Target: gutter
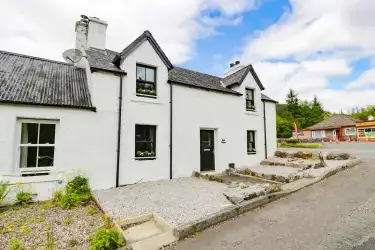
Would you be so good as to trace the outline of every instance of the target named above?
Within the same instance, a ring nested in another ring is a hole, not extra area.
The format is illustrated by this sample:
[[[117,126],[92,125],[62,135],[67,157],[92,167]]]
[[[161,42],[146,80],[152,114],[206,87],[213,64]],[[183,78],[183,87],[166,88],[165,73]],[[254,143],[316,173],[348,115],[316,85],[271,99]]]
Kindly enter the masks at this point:
[[[119,74],[120,79],[119,94],[119,98],[118,96],[119,101],[118,112],[118,122],[117,141],[117,151],[116,149],[117,154],[116,171],[116,187],[119,187],[119,180],[120,162],[120,158],[121,140],[121,131],[122,113],[122,103],[123,95],[122,97],[123,87],[123,74]]]
[[[264,135],[265,145],[264,143],[265,147],[265,159],[269,158],[268,157],[267,146],[267,136],[266,121],[266,107],[265,103],[267,102],[263,101],[263,114],[264,118],[263,116],[264,124]]]
[[[173,100],[172,102],[173,94],[173,90],[172,86],[173,84],[174,83],[170,82],[170,146],[170,179],[174,178],[173,177],[173,162],[172,164],[173,156],[173,146],[172,148],[173,140]]]

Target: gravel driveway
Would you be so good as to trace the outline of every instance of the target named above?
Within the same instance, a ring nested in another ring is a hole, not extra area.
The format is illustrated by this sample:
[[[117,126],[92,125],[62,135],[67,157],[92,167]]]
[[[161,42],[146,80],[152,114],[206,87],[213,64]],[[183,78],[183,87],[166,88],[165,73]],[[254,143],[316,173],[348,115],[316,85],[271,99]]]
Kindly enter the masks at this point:
[[[217,212],[226,207],[233,206],[224,196],[223,191],[228,187],[224,184],[206,181],[196,178],[178,178],[176,179],[152,182],[148,182],[131,185],[114,189],[98,190],[94,194],[104,210],[115,217],[124,219],[153,212],[157,213],[166,220],[173,226],[181,225],[193,220],[200,219],[212,213]]]

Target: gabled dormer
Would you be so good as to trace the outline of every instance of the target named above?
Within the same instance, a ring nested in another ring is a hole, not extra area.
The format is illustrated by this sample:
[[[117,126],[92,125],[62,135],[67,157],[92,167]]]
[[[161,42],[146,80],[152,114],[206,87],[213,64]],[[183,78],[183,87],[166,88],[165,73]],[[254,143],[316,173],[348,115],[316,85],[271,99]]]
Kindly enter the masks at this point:
[[[231,63],[229,69],[226,71],[222,80],[222,84],[227,88],[231,89],[243,94],[244,104],[244,110],[247,112],[255,112],[259,111],[261,103],[262,96],[261,91],[265,89],[251,64],[247,65],[248,66],[241,65],[239,61],[234,62],[236,63]]]

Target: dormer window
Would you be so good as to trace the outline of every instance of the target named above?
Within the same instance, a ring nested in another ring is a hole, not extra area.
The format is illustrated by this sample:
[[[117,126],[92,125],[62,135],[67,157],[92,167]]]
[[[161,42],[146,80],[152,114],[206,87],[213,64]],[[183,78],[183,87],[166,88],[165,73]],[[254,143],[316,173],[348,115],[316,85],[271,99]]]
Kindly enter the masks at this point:
[[[137,64],[136,69],[136,92],[137,96],[152,97],[156,97],[157,94],[156,89],[156,68],[154,67]]]
[[[246,110],[249,111],[255,111],[254,93],[254,89],[247,88],[245,89],[246,91]]]

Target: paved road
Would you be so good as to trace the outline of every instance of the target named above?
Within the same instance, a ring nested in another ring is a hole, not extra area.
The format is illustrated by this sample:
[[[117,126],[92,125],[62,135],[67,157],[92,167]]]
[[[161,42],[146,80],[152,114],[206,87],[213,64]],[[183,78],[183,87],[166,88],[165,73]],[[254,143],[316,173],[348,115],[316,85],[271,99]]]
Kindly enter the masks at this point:
[[[364,163],[353,168],[339,173],[330,178],[282,199],[250,212],[232,220],[228,221],[202,232],[198,237],[190,238],[178,243],[174,248],[178,250],[202,249],[206,250],[213,249],[222,250],[226,249],[251,250],[318,250],[329,249],[360,250],[375,250],[375,144],[351,144],[327,145],[330,150],[350,151],[359,155],[364,159]]]

